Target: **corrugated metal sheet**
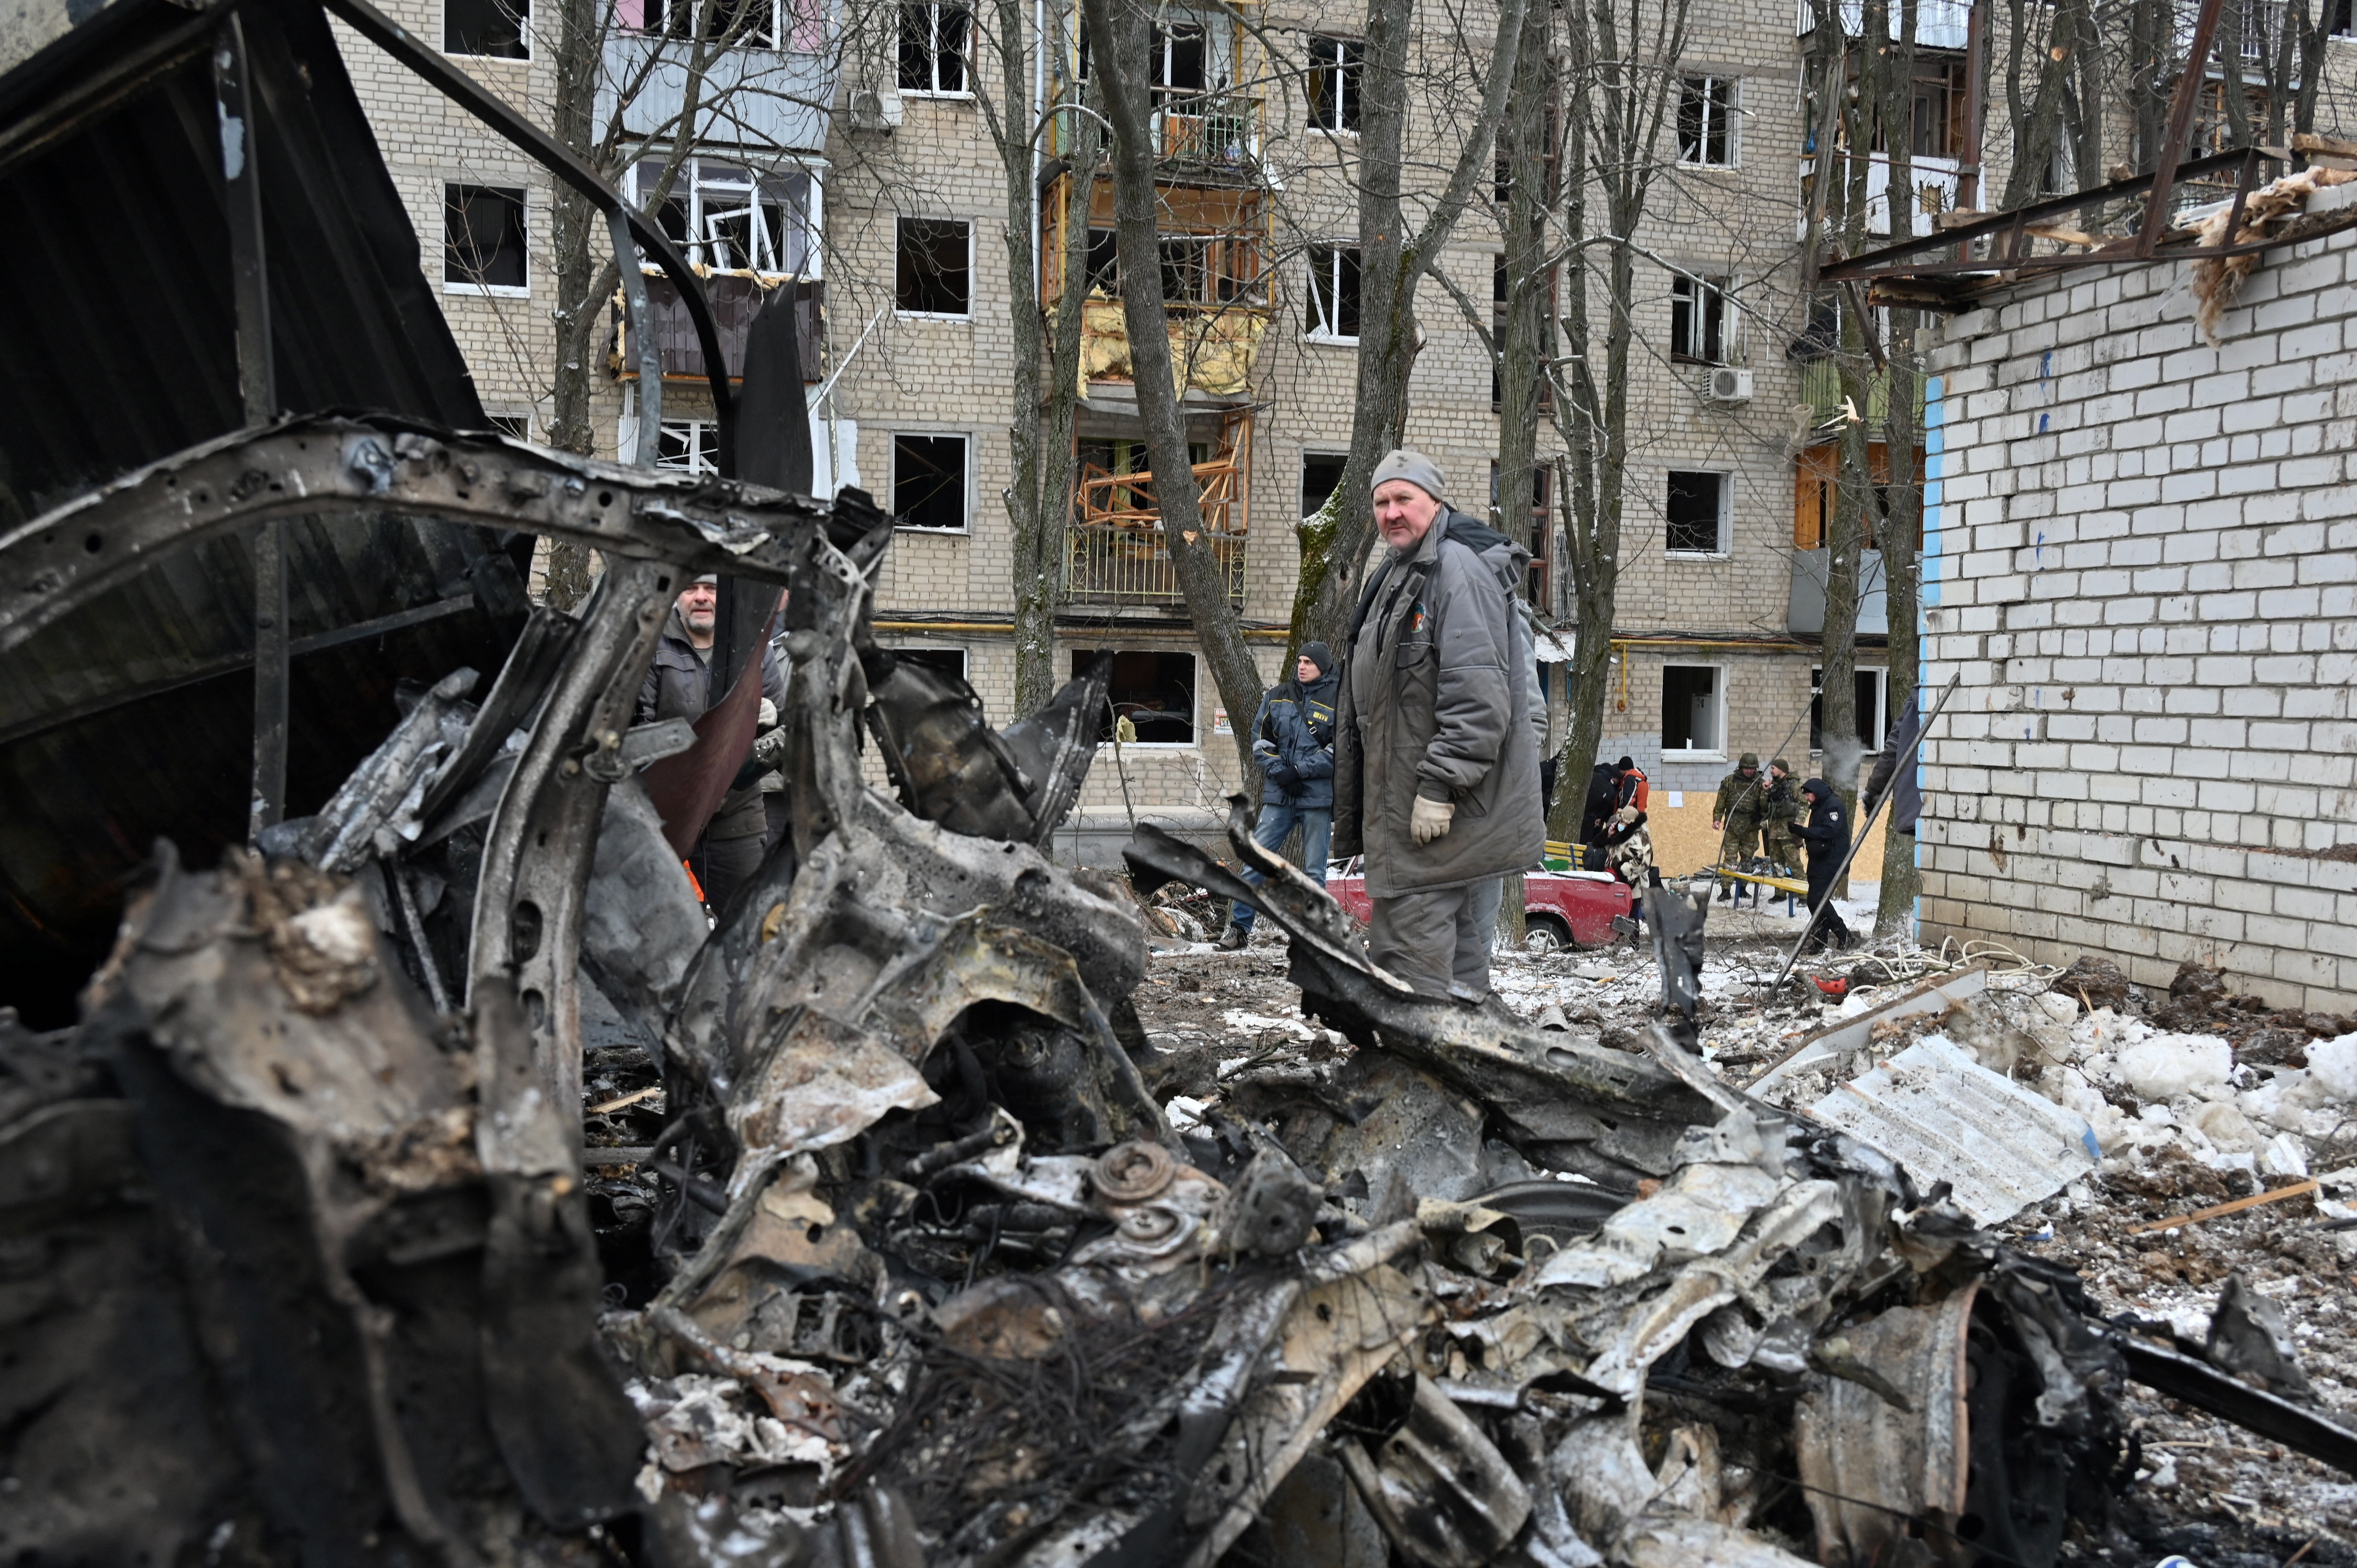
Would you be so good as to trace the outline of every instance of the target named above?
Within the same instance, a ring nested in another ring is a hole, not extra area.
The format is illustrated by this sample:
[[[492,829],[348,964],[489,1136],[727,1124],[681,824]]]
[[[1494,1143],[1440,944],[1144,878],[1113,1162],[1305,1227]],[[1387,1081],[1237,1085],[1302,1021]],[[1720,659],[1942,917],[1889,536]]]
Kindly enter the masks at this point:
[[[0,297],[0,529],[34,516],[86,488],[241,424],[229,250],[210,67],[201,53],[86,117],[40,152],[0,171],[0,200],[11,236],[10,286]],[[252,564],[247,546],[225,541],[190,550],[11,654],[0,687],[0,993],[38,1024],[67,1021],[73,990],[111,939],[123,884],[163,836],[199,865],[242,835],[252,732]],[[399,411],[462,428],[484,424],[468,370],[417,263],[418,240],[372,138],[320,10],[300,0],[252,0],[241,9],[255,91],[278,397],[288,409],[367,408]],[[295,660],[289,810],[312,810],[393,723],[396,682],[432,679],[462,663],[494,671],[516,628],[518,545],[476,531],[346,514],[293,526],[292,630],[298,640],[408,613],[427,618]],[[0,80],[0,128],[26,124],[118,60],[188,22],[188,10],[159,0],[121,0]]]

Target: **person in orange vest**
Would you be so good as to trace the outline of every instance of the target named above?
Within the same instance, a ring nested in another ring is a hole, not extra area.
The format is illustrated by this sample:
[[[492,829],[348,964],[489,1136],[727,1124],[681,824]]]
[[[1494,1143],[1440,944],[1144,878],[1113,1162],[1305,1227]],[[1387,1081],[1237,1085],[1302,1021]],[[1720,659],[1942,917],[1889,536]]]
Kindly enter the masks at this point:
[[[1646,775],[1635,763],[1631,757],[1625,755],[1615,763],[1616,779],[1615,810],[1632,808],[1641,814],[1647,812],[1650,794],[1650,784]]]

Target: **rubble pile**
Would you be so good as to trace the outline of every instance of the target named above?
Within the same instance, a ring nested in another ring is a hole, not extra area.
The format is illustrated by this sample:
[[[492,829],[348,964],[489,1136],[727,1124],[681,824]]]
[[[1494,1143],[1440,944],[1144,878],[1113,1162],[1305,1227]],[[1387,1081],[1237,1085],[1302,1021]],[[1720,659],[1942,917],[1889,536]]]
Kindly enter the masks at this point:
[[[2323,1414],[2340,1388],[2258,1271],[2231,1288],[2210,1324],[2137,1318],[2051,1243],[2096,1197],[2181,1167],[2193,1195],[2244,1190],[2334,1147],[2353,1040],[2245,1013],[2190,980],[2150,1019],[2123,985],[1893,953],[1770,995],[1768,956],[1705,946],[1703,903],[1669,888],[1646,897],[1656,949],[1512,960],[1498,1008],[1421,999],[1372,964],[1340,907],[1230,819],[1231,852],[1268,879],[1252,899],[1286,936],[1281,981],[1259,953],[1148,958],[1148,930],[1206,929],[1243,886],[1230,865],[1149,824],[1129,844],[1127,884],[1054,865],[1041,852],[1088,767],[1102,661],[1034,719],[996,733],[960,682],[898,661],[867,636],[866,604],[891,529],[853,501],[819,519],[739,526],[740,565],[789,585],[791,830],[713,924],[694,902],[648,780],[726,776],[712,735],[618,723],[672,582],[655,564],[617,558],[578,618],[542,612],[489,689],[463,670],[430,687],[323,810],[198,873],[161,845],[71,1032],[0,1027],[0,1204],[30,1305],[0,1324],[13,1441],[13,1560],[458,1563],[1693,1564],[2046,1563],[2117,1544],[2137,1477],[2188,1487],[2194,1451],[2144,1447],[2136,1383],[2343,1469],[2357,1441]],[[862,735],[883,750],[895,797],[860,782]],[[393,465],[446,461],[414,434]]]

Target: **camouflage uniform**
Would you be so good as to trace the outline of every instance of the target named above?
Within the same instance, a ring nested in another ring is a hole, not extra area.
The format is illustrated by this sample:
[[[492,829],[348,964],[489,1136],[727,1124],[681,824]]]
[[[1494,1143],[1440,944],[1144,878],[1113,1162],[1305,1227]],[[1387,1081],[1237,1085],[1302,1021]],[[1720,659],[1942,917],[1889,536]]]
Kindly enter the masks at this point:
[[[1803,808],[1796,784],[1782,758],[1776,758],[1770,767],[1784,773],[1782,778],[1770,781],[1767,775],[1762,776],[1766,794],[1763,821],[1767,856],[1780,865],[1796,870],[1801,867],[1800,841],[1794,830],[1795,822]]]
[[[1743,753],[1738,769],[1727,776],[1719,786],[1712,811],[1713,821],[1724,823],[1719,864],[1737,865],[1757,854],[1760,832],[1767,811],[1765,778],[1760,773],[1757,755]],[[1740,769],[1747,767],[1753,770],[1748,779]]]

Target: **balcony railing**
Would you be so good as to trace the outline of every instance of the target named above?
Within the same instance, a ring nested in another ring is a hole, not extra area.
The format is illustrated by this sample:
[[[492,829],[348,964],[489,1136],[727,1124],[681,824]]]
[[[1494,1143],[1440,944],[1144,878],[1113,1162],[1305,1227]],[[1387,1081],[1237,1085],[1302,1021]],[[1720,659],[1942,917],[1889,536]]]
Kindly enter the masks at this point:
[[[1257,177],[1265,127],[1265,103],[1264,99],[1226,91],[1157,87],[1152,89],[1152,137],[1158,163],[1166,173]],[[1048,140],[1051,155],[1070,154],[1071,115],[1059,113],[1051,122]],[[1102,113],[1102,95],[1092,83],[1082,85],[1082,103]]]
[[[777,286],[795,289],[797,336],[804,382],[822,380],[822,317],[823,284],[816,279],[769,282],[744,272],[704,274],[704,285],[715,317],[727,373],[731,380],[742,379],[747,339],[752,321]],[[700,340],[678,289],[665,275],[651,273],[646,275],[650,309],[664,380],[703,381],[707,376]],[[614,328],[609,368],[619,380],[635,380],[640,372],[636,338],[619,293],[611,312]]]
[[[1161,530],[1150,473],[1114,474],[1093,465],[1084,467],[1075,498],[1075,517],[1068,531],[1066,595],[1078,603],[1181,605],[1185,601]],[[1212,553],[1232,606],[1243,604],[1245,551],[1247,467],[1233,444],[1211,461],[1194,466],[1192,472],[1200,492],[1203,542]]]

